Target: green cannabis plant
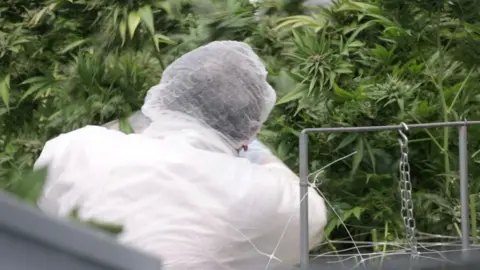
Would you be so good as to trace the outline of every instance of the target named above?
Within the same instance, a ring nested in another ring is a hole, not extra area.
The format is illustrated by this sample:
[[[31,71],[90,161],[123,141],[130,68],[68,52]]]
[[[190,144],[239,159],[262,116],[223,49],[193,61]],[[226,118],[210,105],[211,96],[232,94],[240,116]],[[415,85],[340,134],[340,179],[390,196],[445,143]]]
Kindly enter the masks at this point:
[[[298,135],[304,128],[360,126],[471,120],[480,120],[480,6],[473,0],[434,1],[430,0],[338,0],[327,6],[304,6],[301,1],[268,1],[251,3],[245,0],[143,0],[139,1],[85,0],[49,0],[35,1],[8,0],[0,3],[0,188],[33,202],[36,197],[27,191],[37,189],[37,182],[29,180],[32,166],[47,139],[89,124],[103,124],[115,119],[124,119],[140,108],[147,90],[159,81],[164,68],[182,54],[213,40],[231,39],[248,42],[266,63],[270,82],[277,91],[278,102],[260,136],[289,167],[298,171]],[[359,241],[392,241],[404,238],[398,190],[398,166],[399,156],[398,135],[394,131],[356,134],[314,134],[310,140],[311,181],[319,188],[332,208],[326,232],[327,240],[348,238],[347,230]],[[409,132],[411,172],[415,213],[418,232],[457,236],[460,219],[457,130],[452,127]],[[472,126],[469,132],[469,171],[472,224],[477,222],[480,186],[480,130]],[[476,224],[471,235],[477,233]]]

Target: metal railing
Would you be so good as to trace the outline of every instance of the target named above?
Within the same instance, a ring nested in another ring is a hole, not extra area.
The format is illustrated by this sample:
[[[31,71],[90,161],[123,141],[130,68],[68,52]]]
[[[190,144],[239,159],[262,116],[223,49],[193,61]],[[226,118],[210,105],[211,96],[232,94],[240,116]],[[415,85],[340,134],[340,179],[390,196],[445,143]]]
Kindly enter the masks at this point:
[[[308,208],[308,191],[309,183],[308,179],[309,171],[309,166],[308,154],[309,150],[308,141],[308,135],[311,133],[351,133],[360,132],[389,131],[398,130],[402,136],[402,131],[415,129],[428,128],[451,127],[458,127],[459,131],[459,158],[461,215],[462,249],[465,254],[470,247],[469,234],[470,236],[468,203],[469,198],[468,183],[468,161],[467,138],[467,127],[473,125],[480,125],[480,121],[465,121],[456,122],[449,122],[427,123],[406,125],[406,124],[383,126],[344,127],[311,128],[305,129],[301,132],[299,140],[299,149],[300,163],[299,167],[300,175],[300,254],[300,269],[306,270],[310,269],[309,252],[309,239]]]
[[[159,270],[163,269],[161,260],[153,255],[145,253],[134,248],[125,246],[117,242],[117,240],[101,231],[79,223],[57,218],[43,213],[33,206],[10,194],[0,191],[0,270],[28,270],[32,269],[39,270],[66,269],[72,270],[77,269],[118,270]]]

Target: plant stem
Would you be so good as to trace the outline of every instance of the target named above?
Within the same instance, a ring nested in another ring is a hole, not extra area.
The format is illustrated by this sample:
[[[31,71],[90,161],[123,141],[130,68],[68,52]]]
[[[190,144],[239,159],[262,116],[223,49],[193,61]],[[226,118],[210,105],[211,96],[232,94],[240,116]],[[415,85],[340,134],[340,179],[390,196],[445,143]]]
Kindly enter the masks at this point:
[[[449,189],[450,175],[449,151],[449,128],[444,126],[443,131],[443,144],[442,149],[443,147],[444,165],[444,169],[446,177],[445,176],[446,186],[447,193]],[[446,103],[445,97],[442,84],[443,84],[441,80],[439,83],[440,88],[439,89],[439,93],[442,106],[443,120],[444,122],[448,122],[448,109]]]
[[[378,252],[379,251],[379,247],[377,243],[378,241],[377,233],[376,229],[372,229],[371,231],[372,241],[374,243],[373,246],[373,250],[374,252]]]
[[[471,194],[470,197],[470,210],[471,228],[472,232],[473,244],[477,244],[478,240],[478,236],[476,214],[476,194]]]
[[[445,95],[443,87],[443,83],[445,68],[445,63],[444,54],[440,38],[440,15],[437,18],[437,48],[439,53],[440,63],[440,69],[441,73],[438,82],[437,87],[439,92],[440,100],[442,108],[443,120],[444,122],[448,122],[448,106],[446,102]],[[445,182],[446,180],[445,186],[445,190],[448,194],[449,187],[450,177],[449,148],[449,128],[444,126],[443,133],[443,152],[444,160]]]
[[[163,61],[162,57],[161,57],[159,52],[157,52],[156,51],[155,56],[159,62],[160,65],[162,69],[162,73],[165,69],[165,63],[164,65]]]

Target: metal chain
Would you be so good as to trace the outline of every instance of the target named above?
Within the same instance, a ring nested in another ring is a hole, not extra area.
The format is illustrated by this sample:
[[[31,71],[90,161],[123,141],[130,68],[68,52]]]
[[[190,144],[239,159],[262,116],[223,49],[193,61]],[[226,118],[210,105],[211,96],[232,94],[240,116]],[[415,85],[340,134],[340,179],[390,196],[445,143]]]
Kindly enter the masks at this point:
[[[409,244],[410,250],[412,255],[417,255],[417,240],[415,234],[416,228],[416,224],[413,212],[412,187],[410,176],[410,167],[408,157],[408,136],[404,133],[408,132],[408,128],[405,123],[401,123],[402,129],[398,130],[400,136],[399,140],[401,156],[400,161],[399,167],[400,177],[399,186],[401,198],[401,214],[404,224],[406,231],[407,243]]]

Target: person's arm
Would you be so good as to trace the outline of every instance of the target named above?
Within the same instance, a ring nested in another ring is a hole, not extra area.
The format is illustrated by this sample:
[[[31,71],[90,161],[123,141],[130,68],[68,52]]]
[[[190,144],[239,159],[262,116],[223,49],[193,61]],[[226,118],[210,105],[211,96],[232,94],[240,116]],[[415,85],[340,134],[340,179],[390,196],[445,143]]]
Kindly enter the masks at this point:
[[[37,206],[43,211],[52,214],[57,214],[60,209],[60,206],[57,199],[61,197],[62,194],[66,192],[71,188],[65,183],[58,181],[65,165],[60,162],[63,158],[65,151],[67,151],[75,131],[63,134],[62,134],[46,142],[40,155],[34,164],[33,169],[34,171],[45,168],[47,173],[42,192],[42,196],[37,200]]]
[[[252,175],[248,174],[247,177],[254,179],[255,195],[259,207],[251,211],[259,211],[253,215],[259,220],[257,224],[261,224],[265,229],[264,234],[270,237],[265,236],[262,241],[265,245],[276,246],[274,253],[281,261],[287,265],[293,265],[299,263],[300,259],[300,208],[301,196],[300,191],[299,178],[283,164],[274,162],[270,162],[263,165],[253,164],[252,169]],[[323,199],[314,188],[309,187],[308,192],[309,249],[311,250],[321,244],[323,240],[324,230],[327,224],[327,210]]]
[[[247,159],[263,170],[267,171],[269,176],[277,180],[283,185],[285,200],[290,201],[292,205],[300,205],[300,178],[292,171],[262,143],[257,138],[253,143],[249,145],[247,152],[242,152],[240,156]],[[323,199],[313,187],[309,187],[308,191],[309,219],[309,240],[310,248],[313,248],[319,245],[323,239],[323,234],[327,221],[327,210]],[[300,214],[298,210],[298,214],[297,218],[299,218]]]
[[[278,174],[278,177],[283,177],[287,176],[294,181],[299,181],[298,176],[294,173],[277,157],[272,153],[270,149],[263,144],[260,140],[256,139],[248,146],[248,151],[241,151],[239,156],[247,159],[254,164],[258,165],[270,170],[274,174]]]
[[[67,203],[63,202],[59,203],[63,196],[72,190],[75,184],[75,180],[63,177],[63,174],[66,169],[78,168],[80,171],[83,164],[73,164],[70,162],[76,158],[72,155],[79,151],[77,150],[75,144],[79,138],[86,137],[91,143],[90,147],[95,147],[95,138],[97,134],[105,132],[107,128],[96,126],[88,126],[66,133],[60,135],[46,142],[40,155],[33,165],[33,170],[37,170],[47,168],[45,183],[43,188],[42,195],[37,202],[37,206],[43,211],[55,215],[66,215],[75,206],[76,202],[72,201]]]

